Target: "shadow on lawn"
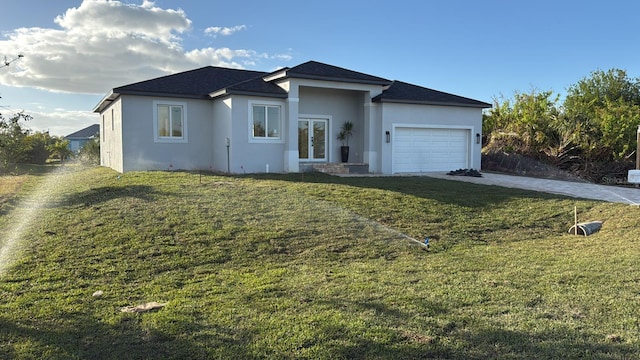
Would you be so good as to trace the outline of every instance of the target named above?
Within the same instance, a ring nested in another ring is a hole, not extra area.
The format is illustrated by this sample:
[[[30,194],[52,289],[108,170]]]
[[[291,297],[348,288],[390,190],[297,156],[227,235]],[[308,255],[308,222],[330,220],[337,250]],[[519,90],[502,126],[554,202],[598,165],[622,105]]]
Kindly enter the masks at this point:
[[[434,319],[449,312],[443,304],[427,301],[417,305],[424,309],[422,316],[426,319],[416,328],[411,328],[412,319],[405,313],[376,301],[370,302],[327,301],[334,306],[351,311],[375,311],[377,317],[396,325],[391,325],[388,329],[397,329],[397,340],[388,344],[377,342],[369,337],[360,336],[355,339],[355,344],[334,347],[332,357],[354,359],[380,358],[389,359],[414,359],[437,358],[460,359],[493,359],[510,358],[537,359],[566,357],[571,358],[596,358],[619,359],[636,358],[638,350],[637,346],[608,340],[604,338],[599,341],[592,341],[597,335],[586,331],[582,332],[562,327],[540,333],[530,333],[494,328],[482,328],[467,324],[468,320],[450,321],[438,321]],[[427,334],[423,333],[425,328],[429,329]]]
[[[294,174],[254,174],[245,176],[260,180],[264,179],[308,183],[331,184],[338,184],[364,188],[385,190],[432,200],[444,203],[467,207],[481,208],[490,205],[498,204],[518,198],[549,199],[563,199],[567,197],[533,191],[507,188],[491,185],[484,185],[419,176],[385,176],[341,177],[318,173],[298,173]]]
[[[575,330],[563,328],[557,328],[541,333],[530,333],[500,329],[476,329],[464,335],[462,340],[469,345],[463,350],[456,350],[451,352],[452,357],[457,358],[535,358],[539,359],[552,358],[586,358],[626,359],[637,357],[637,347],[627,344],[608,341],[604,338],[597,342],[593,341],[594,334],[587,331],[581,332]]]
[[[254,357],[247,351],[253,335],[236,330],[219,327],[204,329],[192,322],[171,320],[171,330],[188,334],[187,338],[165,333],[156,329],[149,329],[140,324],[153,321],[143,321],[143,317],[154,316],[153,312],[152,313],[122,314],[119,322],[114,325],[109,325],[87,315],[79,315],[68,325],[64,326],[49,324],[16,324],[0,319],[0,359],[25,358],[58,359],[186,359],[233,358],[249,359]],[[207,329],[207,335],[200,338],[192,335]],[[170,311],[168,308],[160,311]],[[212,332],[217,335],[211,337]]]
[[[155,195],[160,193],[153,186],[143,185],[131,185],[127,186],[107,186],[94,188],[67,196],[56,205],[67,205],[71,206],[76,205],[92,206],[115,199],[128,197],[140,199],[146,201],[152,201]]]
[[[533,334],[503,330],[491,330],[468,334],[459,339],[453,337],[441,338],[437,336],[433,337],[421,337],[417,335],[408,337],[404,344],[383,344],[367,339],[361,338],[357,339],[356,344],[334,348],[334,358],[359,359],[377,358],[388,359],[547,359],[570,358],[615,359],[628,359],[638,357],[637,349],[631,345],[619,343],[594,343],[589,341],[576,332],[551,331],[543,334]]]
[[[316,343],[315,346],[326,347],[329,358],[350,359],[428,359],[432,358],[461,359],[502,359],[595,358],[618,359],[637,358],[638,345],[625,344],[623,338],[618,342],[602,337],[598,342],[593,340],[599,336],[591,331],[581,331],[560,327],[538,333],[529,333],[498,328],[487,328],[466,318],[457,318],[451,315],[448,308],[443,304],[431,301],[417,300],[416,306],[422,309],[420,313],[421,319],[414,319],[406,312],[389,306],[379,301],[354,301],[335,299],[321,299],[319,303],[349,314],[366,312],[374,315],[370,320],[373,328],[383,328],[395,334],[361,334],[362,329],[337,326],[329,321],[318,323],[316,329],[328,343]]]

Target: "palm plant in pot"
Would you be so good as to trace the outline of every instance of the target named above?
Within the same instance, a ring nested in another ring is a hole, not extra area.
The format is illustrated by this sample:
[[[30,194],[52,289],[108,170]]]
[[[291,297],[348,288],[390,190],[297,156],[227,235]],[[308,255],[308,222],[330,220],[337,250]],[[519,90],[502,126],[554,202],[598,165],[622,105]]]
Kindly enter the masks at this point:
[[[353,123],[349,121],[345,121],[342,126],[337,138],[342,141],[341,152],[341,159],[344,163],[348,162],[349,152],[349,145],[348,143],[349,139],[353,134]]]

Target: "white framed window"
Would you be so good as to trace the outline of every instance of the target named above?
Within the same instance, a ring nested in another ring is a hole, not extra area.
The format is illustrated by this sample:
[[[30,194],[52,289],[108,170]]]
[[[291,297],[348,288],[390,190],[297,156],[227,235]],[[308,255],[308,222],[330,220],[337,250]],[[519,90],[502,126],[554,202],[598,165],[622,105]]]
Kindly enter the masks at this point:
[[[163,101],[154,101],[153,104],[154,138],[155,142],[187,143],[187,106],[185,102]]]
[[[282,134],[283,127],[282,112],[283,105],[277,102],[259,101],[249,102],[249,123],[250,141],[255,142],[282,142],[283,139]]]

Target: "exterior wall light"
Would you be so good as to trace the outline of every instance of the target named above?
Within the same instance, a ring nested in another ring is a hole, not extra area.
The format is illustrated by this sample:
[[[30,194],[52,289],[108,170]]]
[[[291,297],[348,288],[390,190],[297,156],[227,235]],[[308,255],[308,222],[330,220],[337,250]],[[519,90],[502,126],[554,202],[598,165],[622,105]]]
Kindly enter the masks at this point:
[[[390,131],[386,131],[385,133],[386,139],[386,143],[390,143],[391,138],[390,135]]]
[[[480,144],[481,142],[481,136],[478,132],[476,135],[476,144]]]

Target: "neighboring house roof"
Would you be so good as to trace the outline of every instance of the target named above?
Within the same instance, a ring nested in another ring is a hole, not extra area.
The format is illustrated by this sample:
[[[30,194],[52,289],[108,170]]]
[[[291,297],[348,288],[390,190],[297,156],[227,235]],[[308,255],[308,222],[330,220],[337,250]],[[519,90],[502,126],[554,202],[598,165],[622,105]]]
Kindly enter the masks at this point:
[[[266,77],[266,79],[291,78],[298,78],[316,80],[321,80],[347,82],[368,84],[381,85],[388,85],[392,83],[390,80],[331,65],[326,64],[314,61],[309,61],[291,68],[285,68],[275,72],[271,75]]]
[[[77,131],[64,137],[64,138],[69,140],[82,139],[89,139],[98,135],[99,133],[100,125],[98,124],[94,124],[82,129]]]
[[[379,95],[373,98],[372,101],[377,102],[386,102],[409,103],[433,105],[458,106],[485,108],[489,108],[493,105],[487,103],[435,90],[403,82],[399,81],[394,81],[389,88],[385,90]]]
[[[101,100],[99,104],[94,108],[94,112],[100,112],[121,95],[159,96],[208,99],[235,94],[241,95],[262,96],[281,98],[287,98],[288,93],[274,83],[275,80],[293,78],[342,82],[375,85],[387,87],[381,94],[373,98],[373,102],[389,102],[490,108],[490,104],[475,100],[426,88],[398,81],[394,81],[343,68],[314,61],[309,61],[291,68],[284,68],[270,73],[210,66],[122,86],[115,88]]]

